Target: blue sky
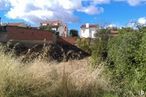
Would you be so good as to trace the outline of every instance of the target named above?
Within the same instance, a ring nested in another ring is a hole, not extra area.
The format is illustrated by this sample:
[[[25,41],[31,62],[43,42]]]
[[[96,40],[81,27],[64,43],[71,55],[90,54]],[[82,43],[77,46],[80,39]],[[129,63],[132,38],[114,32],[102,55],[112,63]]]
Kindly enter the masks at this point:
[[[135,6],[131,6],[126,3],[122,2],[123,3],[115,2],[110,3],[112,4],[108,4],[100,5],[104,8],[104,12],[100,14],[95,15],[91,15],[80,13],[76,13],[80,18],[80,20],[77,24],[72,27],[76,27],[75,28],[82,24],[87,23],[96,23],[102,25],[109,25],[111,24],[119,26],[127,26],[127,24],[131,21],[137,21],[141,18],[145,18],[146,16],[146,4],[143,4]],[[70,25],[71,27],[73,26],[71,25]]]
[[[104,25],[115,25],[119,27],[122,26],[127,26],[127,24],[131,21],[140,22],[138,23],[146,24],[146,0],[22,0],[0,0],[0,17],[2,17],[2,22],[24,22],[29,24],[33,26],[38,26],[40,22],[46,21],[49,20],[54,20],[59,19],[63,21],[68,24],[69,29],[79,29],[82,24],[88,23]]]

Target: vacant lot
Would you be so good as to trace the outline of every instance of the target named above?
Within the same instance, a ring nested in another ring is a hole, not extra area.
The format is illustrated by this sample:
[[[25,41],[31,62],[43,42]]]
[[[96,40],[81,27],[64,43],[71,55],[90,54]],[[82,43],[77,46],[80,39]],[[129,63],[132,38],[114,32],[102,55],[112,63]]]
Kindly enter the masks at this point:
[[[0,61],[1,59],[0,66],[0,97],[110,97],[112,96],[109,96],[113,94],[109,93],[110,88],[108,84],[108,80],[103,76],[102,77],[103,69],[104,71],[103,65],[99,65],[98,68],[94,68],[94,70],[90,65],[90,58],[88,58],[78,61],[72,61],[59,63],[55,62],[45,62],[37,59],[33,62],[25,64],[20,62],[18,57],[17,59],[16,59],[9,54],[7,55],[2,52],[4,50],[0,50]]]

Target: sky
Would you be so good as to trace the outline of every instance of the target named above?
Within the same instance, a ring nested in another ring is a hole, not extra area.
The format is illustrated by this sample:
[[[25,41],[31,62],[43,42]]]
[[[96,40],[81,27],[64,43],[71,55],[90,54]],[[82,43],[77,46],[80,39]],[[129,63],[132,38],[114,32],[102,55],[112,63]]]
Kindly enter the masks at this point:
[[[77,29],[79,30],[81,25],[86,23],[97,24],[104,26],[118,26],[116,27],[128,26],[132,27],[134,24],[136,22],[140,24],[146,24],[146,0],[0,0],[0,16],[2,20],[2,22],[8,23],[9,22],[24,22],[28,24],[29,25],[35,26],[39,26],[40,23],[44,21],[51,20],[60,20],[67,24],[70,30],[71,29]]]

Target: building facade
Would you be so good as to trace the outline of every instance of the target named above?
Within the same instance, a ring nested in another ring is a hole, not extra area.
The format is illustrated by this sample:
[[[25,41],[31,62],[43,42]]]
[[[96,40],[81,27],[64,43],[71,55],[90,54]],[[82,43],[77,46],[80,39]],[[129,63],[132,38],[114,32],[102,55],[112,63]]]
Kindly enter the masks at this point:
[[[97,31],[98,33],[99,27],[99,26],[94,24],[90,24],[86,23],[86,24],[81,26],[80,29],[80,37],[83,38],[95,38],[96,36]]]
[[[68,33],[68,30],[67,25],[62,22],[58,20],[59,21],[52,21],[42,22],[40,26],[44,26],[42,27],[49,26],[50,27],[52,31],[59,32],[59,36],[66,37],[67,37]]]

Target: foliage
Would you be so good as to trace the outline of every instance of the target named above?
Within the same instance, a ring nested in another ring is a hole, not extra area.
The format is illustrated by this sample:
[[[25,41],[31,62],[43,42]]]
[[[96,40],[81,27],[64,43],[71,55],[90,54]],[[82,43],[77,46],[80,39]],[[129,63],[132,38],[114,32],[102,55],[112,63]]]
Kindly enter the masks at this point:
[[[47,25],[49,26],[40,26],[40,29],[43,30],[52,31],[51,26]]]
[[[93,64],[99,64],[100,62],[105,60],[107,56],[107,49],[108,41],[110,37],[109,34],[109,30],[107,29],[101,29],[98,33],[97,31],[96,39],[95,39],[93,44],[92,47],[92,54]]]
[[[90,43],[91,39],[87,38],[81,38],[83,39],[79,38],[77,41],[77,44],[79,48],[80,48],[86,52],[90,54],[91,54],[91,47]]]
[[[146,89],[146,71],[145,62],[144,60],[146,59],[145,55],[146,53],[144,49],[146,48],[146,33],[144,28],[142,28],[139,30],[134,30],[127,28],[129,29],[124,29],[120,30],[120,34],[116,37],[110,40],[108,47],[108,68],[111,73],[111,79],[115,89],[119,95],[121,97],[136,97],[144,95],[142,92],[146,92],[145,87]]]
[[[74,29],[71,29],[70,32],[70,36],[73,37],[78,37],[79,35],[78,34],[78,30]]]

